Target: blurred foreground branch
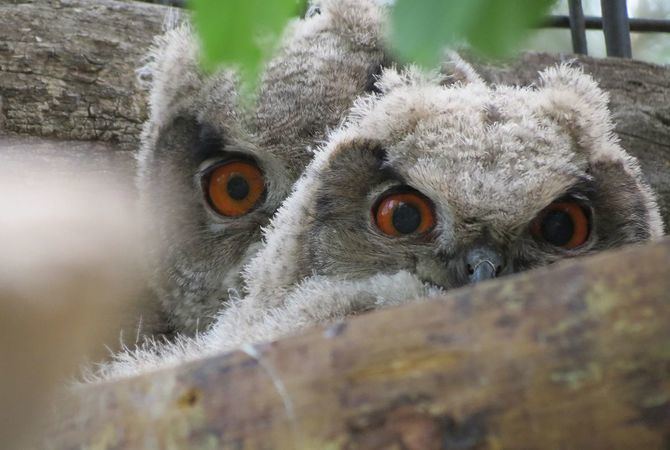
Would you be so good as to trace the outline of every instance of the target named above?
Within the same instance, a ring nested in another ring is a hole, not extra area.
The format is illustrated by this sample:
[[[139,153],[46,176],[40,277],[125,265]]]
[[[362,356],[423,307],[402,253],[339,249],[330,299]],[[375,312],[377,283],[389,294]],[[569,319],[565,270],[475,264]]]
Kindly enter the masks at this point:
[[[19,438],[38,435],[43,428],[40,421],[56,391],[87,358],[100,359],[106,352],[104,344],[117,342],[122,313],[133,310],[141,280],[140,269],[141,245],[137,223],[132,214],[132,203],[127,195],[120,194],[111,182],[84,176],[64,179],[30,164],[3,161],[0,171],[0,245],[2,252],[0,271],[0,397],[5,405],[0,411],[0,440],[3,448],[27,448]]]

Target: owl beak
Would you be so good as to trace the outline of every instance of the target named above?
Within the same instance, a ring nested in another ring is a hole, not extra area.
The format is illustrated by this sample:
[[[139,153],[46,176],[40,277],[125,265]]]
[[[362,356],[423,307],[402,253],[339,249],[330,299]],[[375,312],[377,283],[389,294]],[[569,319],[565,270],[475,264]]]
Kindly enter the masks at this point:
[[[487,260],[482,260],[477,264],[469,275],[469,279],[470,283],[474,283],[494,278],[496,277],[496,269],[494,265],[491,261]]]
[[[499,251],[487,245],[479,245],[472,248],[466,252],[464,260],[468,277],[468,283],[475,283],[495,278],[500,274],[503,268],[503,259]]]

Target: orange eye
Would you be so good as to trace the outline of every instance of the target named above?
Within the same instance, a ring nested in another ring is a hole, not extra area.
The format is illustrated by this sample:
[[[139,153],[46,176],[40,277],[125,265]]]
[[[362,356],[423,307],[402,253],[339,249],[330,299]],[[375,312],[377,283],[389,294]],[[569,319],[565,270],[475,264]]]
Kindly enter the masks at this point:
[[[435,224],[435,218],[433,204],[428,198],[415,191],[391,193],[383,197],[377,203],[373,211],[373,215],[375,223],[380,230],[384,233],[391,236],[400,236],[412,234],[422,234],[427,232],[433,228]]]
[[[576,202],[568,200],[553,203],[547,207],[535,218],[531,224],[531,233],[538,239],[548,242],[549,244],[567,249],[573,249],[585,243],[590,234],[590,225],[588,217],[583,208]]]
[[[219,213],[225,216],[238,217],[248,213],[257,203],[263,194],[265,189],[263,175],[259,168],[253,163],[245,161],[231,161],[218,166],[210,172],[205,185],[205,189],[210,205]]]

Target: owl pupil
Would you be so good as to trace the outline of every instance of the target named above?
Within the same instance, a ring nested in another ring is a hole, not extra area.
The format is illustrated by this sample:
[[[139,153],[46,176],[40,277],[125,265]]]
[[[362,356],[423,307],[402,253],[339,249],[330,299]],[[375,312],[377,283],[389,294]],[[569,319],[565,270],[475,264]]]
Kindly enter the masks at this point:
[[[417,230],[421,223],[421,215],[418,209],[410,204],[406,203],[402,203],[394,209],[392,219],[393,225],[398,232],[402,234],[409,234]]]
[[[547,214],[542,222],[541,228],[544,239],[551,244],[557,246],[564,246],[570,242],[574,233],[574,224],[569,214],[563,211],[552,211]]]
[[[241,200],[245,199],[248,195],[250,191],[250,187],[248,183],[244,177],[238,174],[234,174],[228,181],[226,186],[227,192],[230,197],[235,200]]]

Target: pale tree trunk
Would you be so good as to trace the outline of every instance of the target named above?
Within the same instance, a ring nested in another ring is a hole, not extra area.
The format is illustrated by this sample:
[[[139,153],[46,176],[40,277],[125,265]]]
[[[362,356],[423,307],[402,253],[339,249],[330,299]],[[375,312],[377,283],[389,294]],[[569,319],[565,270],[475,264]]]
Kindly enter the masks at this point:
[[[135,73],[154,36],[161,31],[167,8],[156,5],[105,0],[60,0],[10,1],[4,0],[0,4],[0,130],[5,133],[18,133],[36,136],[76,140],[98,140],[116,144],[121,148],[131,149],[136,147],[142,123],[146,117],[146,97],[139,87]]]

